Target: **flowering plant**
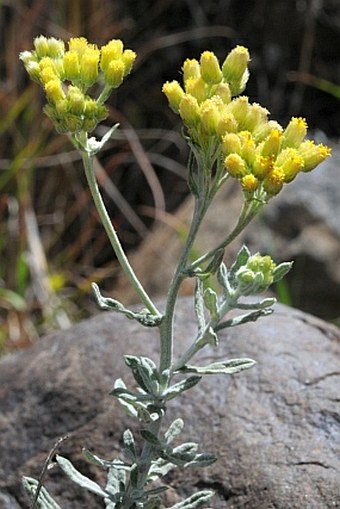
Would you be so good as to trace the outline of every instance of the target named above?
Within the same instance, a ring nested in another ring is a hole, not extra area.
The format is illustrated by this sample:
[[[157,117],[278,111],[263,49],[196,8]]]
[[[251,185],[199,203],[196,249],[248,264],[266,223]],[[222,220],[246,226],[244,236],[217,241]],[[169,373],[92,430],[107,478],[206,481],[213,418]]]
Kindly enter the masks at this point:
[[[202,366],[191,364],[195,354],[209,344],[218,347],[218,332],[223,329],[256,320],[273,312],[274,298],[243,298],[265,292],[271,284],[280,280],[291,268],[292,262],[277,264],[269,257],[259,253],[251,254],[245,245],[240,249],[233,264],[228,269],[223,261],[225,249],[271,199],[301,172],[309,172],[331,154],[326,146],[306,140],[307,126],[303,118],[292,118],[285,128],[268,118],[269,111],[242,95],[248,79],[249,52],[239,45],[229,53],[221,66],[215,54],[205,50],[199,60],[187,59],[183,65],[183,86],[176,81],[164,83],[163,91],[173,111],[181,116],[184,126],[184,134],[191,150],[188,165],[188,185],[195,201],[194,213],[183,251],[170,284],[164,311],[160,311],[143,287],[128,260],[105,208],[96,180],[93,163],[95,156],[118,126],[112,126],[100,141],[90,134],[107,115],[105,102],[114,88],[119,87],[132,68],[136,55],[119,40],[113,40],[100,48],[83,38],[74,38],[69,41],[67,50],[61,40],[39,36],[34,41],[34,50],[21,52],[20,56],[30,77],[44,88],[47,101],[44,110],[59,133],[67,133],[82,157],[87,181],[99,214],[117,258],[144,307],[139,311],[128,309],[117,300],[103,296],[96,284],[92,285],[99,308],[121,313],[145,326],[159,328],[160,356],[158,363],[144,356],[125,355],[125,363],[132,372],[136,387],[129,389],[121,379],[116,380],[112,392],[129,415],[138,421],[143,444],[138,448],[133,432],[128,429],[124,432],[122,457],[105,460],[84,448],[85,459],[107,471],[107,484],[103,487],[78,472],[70,461],[58,454],[57,462],[63,471],[77,484],[101,497],[107,509],[161,509],[162,505],[161,494],[168,488],[159,481],[173,468],[205,467],[216,460],[213,454],[198,451],[198,444],[191,442],[172,445],[185,425],[179,417],[165,430],[162,425],[168,402],[199,383],[203,377],[212,374],[230,375],[254,366],[255,361],[247,358],[227,359]],[[244,197],[242,209],[234,229],[225,235],[220,243],[192,261],[190,257],[197,233],[207,211],[218,190],[229,179],[239,180]],[[194,310],[197,322],[197,333],[188,349],[175,358],[173,354],[175,306],[181,284],[187,278],[195,278]],[[61,509],[42,485],[42,481],[24,477],[24,485],[35,505],[44,509]],[[170,509],[192,509],[204,506],[214,494],[206,490],[195,493],[185,500],[174,505]],[[100,84],[101,90],[96,99],[89,94],[93,84]],[[240,314],[227,317],[230,310],[241,310]]]

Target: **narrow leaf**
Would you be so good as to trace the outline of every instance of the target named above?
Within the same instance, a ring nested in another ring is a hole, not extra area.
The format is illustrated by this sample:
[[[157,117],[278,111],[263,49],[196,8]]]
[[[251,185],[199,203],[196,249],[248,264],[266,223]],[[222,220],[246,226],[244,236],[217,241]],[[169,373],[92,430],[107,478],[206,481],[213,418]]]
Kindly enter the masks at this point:
[[[221,329],[233,327],[252,321],[256,321],[258,318],[272,314],[274,310],[272,309],[261,309],[255,311],[234,317],[219,323],[215,328],[216,331],[223,330]]]
[[[214,496],[214,492],[207,490],[203,491],[201,491],[196,493],[190,497],[183,501],[170,507],[169,509],[195,509],[201,507],[209,500]]]
[[[206,324],[204,312],[204,308],[203,287],[203,283],[200,279],[196,278],[195,297],[195,302],[194,304],[196,320],[197,320],[199,334],[202,333],[205,328]]]
[[[293,262],[283,262],[276,267],[273,272],[273,283],[275,283],[282,279],[291,269],[293,265]]]
[[[216,462],[217,458],[214,454],[210,453],[200,453],[202,454],[197,454],[193,460],[188,463],[184,465],[184,468],[191,467],[205,467],[210,465]]]
[[[45,488],[42,486],[37,500],[35,505],[36,509],[62,509],[54,500]],[[36,494],[37,488],[38,490],[39,481],[29,477],[23,477],[22,481],[24,489],[31,499],[33,500]]]
[[[216,292],[211,289],[212,288],[207,288],[204,292],[204,302],[206,306],[210,313],[211,317],[214,321],[218,319],[218,305],[217,296]]]
[[[209,365],[205,366],[195,366],[187,365],[182,367],[180,371],[195,373],[202,375],[233,374],[239,372],[243,370],[251,368],[256,363],[253,359],[244,358],[242,359],[233,359],[220,362],[213,363]]]
[[[164,397],[168,400],[172,399],[182,392],[183,392],[195,386],[201,380],[201,376],[192,376],[175,384],[167,389],[164,393],[163,396]]]
[[[135,461],[136,457],[135,443],[133,435],[131,431],[132,430],[126,429],[123,434],[124,451],[130,460]]]
[[[108,496],[107,492],[102,489],[99,485],[82,474],[74,467],[70,461],[65,458],[61,456],[57,455],[56,459],[58,464],[62,469],[67,476],[75,483],[80,486],[95,494],[104,498]]]
[[[157,448],[162,449],[163,447],[163,445],[156,435],[145,429],[140,430],[140,432],[143,439],[149,443],[153,446]]]
[[[167,445],[173,441],[182,431],[184,427],[184,421],[179,418],[172,422],[167,431],[165,432],[164,437],[166,441]]]

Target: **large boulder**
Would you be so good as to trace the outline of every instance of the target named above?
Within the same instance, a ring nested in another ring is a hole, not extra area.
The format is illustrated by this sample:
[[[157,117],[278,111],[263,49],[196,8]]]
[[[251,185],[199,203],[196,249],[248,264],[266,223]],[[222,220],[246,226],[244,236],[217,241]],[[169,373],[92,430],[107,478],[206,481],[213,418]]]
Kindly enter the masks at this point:
[[[257,365],[248,371],[229,377],[207,377],[196,387],[170,403],[167,419],[183,417],[186,424],[182,439],[198,440],[202,450],[214,452],[219,456],[218,462],[205,469],[172,472],[168,480],[172,487],[168,495],[168,505],[197,489],[213,488],[217,493],[210,507],[222,509],[332,509],[340,506],[340,343],[340,333],[337,328],[300,311],[277,305],[274,314],[255,323],[248,323],[221,333],[219,350],[208,348],[199,355],[202,363],[218,358],[247,356],[256,359]],[[70,435],[61,447],[61,453],[71,458],[82,471],[103,483],[103,472],[85,462],[81,457],[81,447],[85,446],[108,459],[119,454],[122,431],[127,427],[133,427],[133,421],[125,415],[116,400],[108,395],[114,380],[122,376],[127,383],[132,383],[122,357],[124,353],[148,355],[157,361],[159,347],[155,330],[144,328],[116,314],[102,313],[67,330],[43,338],[29,349],[5,356],[0,361],[0,508],[14,509],[29,507],[21,486],[21,475],[38,477],[48,452],[59,436]],[[76,487],[55,467],[48,472],[45,484],[64,509],[101,508],[101,500]],[[195,331],[191,299],[182,299],[179,306],[176,326],[177,352],[189,345]]]

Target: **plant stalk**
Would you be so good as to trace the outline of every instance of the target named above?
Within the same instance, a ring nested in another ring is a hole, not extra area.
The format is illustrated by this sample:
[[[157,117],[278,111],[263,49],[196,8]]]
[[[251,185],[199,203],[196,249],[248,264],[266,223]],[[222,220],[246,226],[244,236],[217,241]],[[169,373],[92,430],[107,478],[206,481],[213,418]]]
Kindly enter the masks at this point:
[[[129,281],[135,290],[139,297],[146,307],[153,315],[158,316],[161,314],[160,313],[144,289],[131,266],[119,240],[106,209],[104,202],[100,193],[95,175],[93,163],[93,156],[84,150],[81,150],[82,157],[86,176],[89,187],[97,210],[108,237],[119,262]]]

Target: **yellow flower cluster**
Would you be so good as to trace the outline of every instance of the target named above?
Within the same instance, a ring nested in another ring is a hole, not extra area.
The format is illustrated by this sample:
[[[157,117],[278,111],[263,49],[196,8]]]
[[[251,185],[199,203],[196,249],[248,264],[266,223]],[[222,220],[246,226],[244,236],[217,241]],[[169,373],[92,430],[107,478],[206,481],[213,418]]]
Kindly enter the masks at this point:
[[[67,132],[92,131],[98,123],[107,117],[107,109],[103,104],[112,89],[120,86],[124,79],[131,71],[136,55],[132,50],[124,49],[122,41],[118,40],[112,40],[100,48],[90,43],[83,37],[69,39],[67,52],[63,41],[53,38],[47,38],[42,35],[34,39],[34,50],[21,52],[20,56],[30,77],[41,85],[44,89],[48,103],[45,107],[44,111],[52,120],[58,132]],[[98,98],[94,99],[87,94],[88,89],[100,80],[102,74],[104,85],[104,90]]]
[[[244,90],[248,77],[249,52],[246,48],[238,46],[230,52],[221,67],[214,53],[207,51],[203,52],[199,61],[187,59],[182,66],[184,87],[176,81],[166,82],[162,88],[173,111],[179,114],[188,131],[189,136],[197,147],[204,151],[213,144],[220,147],[225,167],[229,175],[239,180],[247,199],[255,197],[267,199],[281,191],[284,184],[292,181],[300,171],[307,172],[314,168],[330,155],[330,149],[322,144],[317,145],[313,141],[305,140],[307,129],[306,121],[302,118],[292,118],[285,130],[279,123],[268,119],[269,112],[257,103],[250,103],[246,96],[234,97]]]

